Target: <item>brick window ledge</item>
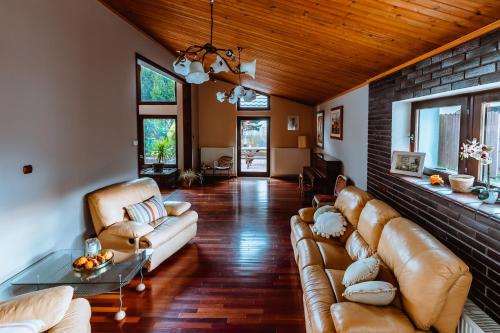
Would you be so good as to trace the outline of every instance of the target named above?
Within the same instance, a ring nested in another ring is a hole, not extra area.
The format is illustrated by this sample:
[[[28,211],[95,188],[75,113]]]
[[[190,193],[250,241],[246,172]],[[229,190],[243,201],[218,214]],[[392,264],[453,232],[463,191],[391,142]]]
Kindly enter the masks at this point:
[[[430,184],[429,176],[423,176],[420,178],[395,174],[390,174],[390,175],[399,179],[405,183],[415,186],[425,191],[446,199],[475,212],[481,213],[493,219],[500,220],[500,204],[487,204],[478,199],[476,193],[453,193],[449,185],[440,185],[438,186]]]

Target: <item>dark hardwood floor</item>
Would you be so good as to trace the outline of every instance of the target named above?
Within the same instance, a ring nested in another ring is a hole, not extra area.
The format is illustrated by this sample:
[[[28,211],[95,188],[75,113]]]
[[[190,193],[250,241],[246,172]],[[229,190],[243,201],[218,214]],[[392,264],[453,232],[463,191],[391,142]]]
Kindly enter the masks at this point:
[[[118,306],[118,295],[106,294],[90,298],[92,309],[92,332],[246,332],[280,332],[284,333],[305,332],[300,281],[289,238],[289,219],[303,204],[296,183],[282,180],[241,178],[221,181],[211,185],[178,190],[166,195],[170,200],[188,200],[199,214],[197,237],[189,244],[151,273],[146,274],[145,281],[147,288],[143,293],[136,292],[134,288],[138,281],[137,277],[125,290],[124,305],[128,316],[121,324],[114,321],[113,316]]]

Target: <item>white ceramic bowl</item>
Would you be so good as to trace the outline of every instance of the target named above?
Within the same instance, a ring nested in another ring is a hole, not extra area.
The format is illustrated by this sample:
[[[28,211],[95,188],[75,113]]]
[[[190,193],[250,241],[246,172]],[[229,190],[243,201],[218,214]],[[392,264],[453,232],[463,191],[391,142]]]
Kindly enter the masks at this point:
[[[449,180],[451,188],[454,192],[468,193],[471,192],[471,187],[472,187],[474,183],[475,177],[473,176],[463,174],[459,174],[457,175],[449,175]]]

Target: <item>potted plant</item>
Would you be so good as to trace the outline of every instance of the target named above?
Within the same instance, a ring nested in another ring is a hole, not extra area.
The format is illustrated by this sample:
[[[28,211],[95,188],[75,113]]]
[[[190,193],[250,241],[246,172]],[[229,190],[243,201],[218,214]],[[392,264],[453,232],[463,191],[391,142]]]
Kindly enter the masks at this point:
[[[164,163],[167,158],[168,152],[169,142],[170,141],[166,138],[162,140],[157,142],[153,153],[157,160],[157,162],[153,164],[153,168],[154,172],[159,173],[163,171],[164,167]]]
[[[489,204],[493,204],[497,201],[499,193],[499,189],[495,188],[491,188],[490,181],[490,166],[492,162],[492,159],[490,155],[494,148],[494,147],[479,143],[475,138],[468,141],[462,145],[460,155],[462,159],[469,158],[473,158],[479,161],[482,166],[487,166],[487,173],[486,186],[474,186],[470,189],[473,191],[478,191],[478,198],[484,202]]]
[[[203,178],[202,174],[195,171],[191,169],[187,169],[189,170],[185,170],[181,171],[179,178],[183,186],[190,188],[193,182],[197,180],[201,182]]]

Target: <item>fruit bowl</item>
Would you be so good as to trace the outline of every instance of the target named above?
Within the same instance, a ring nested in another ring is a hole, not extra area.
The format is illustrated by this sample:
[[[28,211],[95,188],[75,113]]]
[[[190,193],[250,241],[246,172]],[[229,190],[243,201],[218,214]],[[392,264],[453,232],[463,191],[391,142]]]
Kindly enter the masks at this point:
[[[109,265],[112,261],[114,255],[111,250],[101,250],[98,255],[92,256],[82,256],[76,259],[73,263],[73,269],[78,272],[92,272],[100,269]]]

